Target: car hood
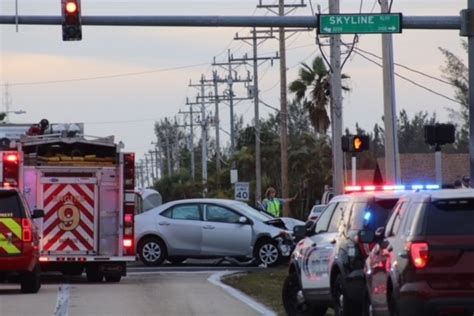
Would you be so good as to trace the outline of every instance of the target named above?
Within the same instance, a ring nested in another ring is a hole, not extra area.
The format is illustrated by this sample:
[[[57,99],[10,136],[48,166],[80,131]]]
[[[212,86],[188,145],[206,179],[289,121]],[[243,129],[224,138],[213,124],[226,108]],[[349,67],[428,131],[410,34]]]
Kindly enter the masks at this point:
[[[287,217],[279,217],[281,218],[276,218],[266,221],[265,223],[279,228],[287,230],[291,232],[293,231],[294,226],[303,225],[305,225],[305,223],[299,220],[293,218]]]

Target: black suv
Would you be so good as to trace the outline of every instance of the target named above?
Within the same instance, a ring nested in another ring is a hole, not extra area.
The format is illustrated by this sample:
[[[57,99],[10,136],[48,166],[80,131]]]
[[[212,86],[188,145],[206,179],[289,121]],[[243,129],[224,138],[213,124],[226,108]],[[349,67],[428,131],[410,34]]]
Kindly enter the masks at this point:
[[[360,236],[361,232],[374,232],[379,226],[384,226],[398,200],[402,196],[403,192],[375,192],[353,193],[342,214],[339,223],[338,236],[332,241],[335,245],[334,258],[330,264],[330,280],[331,294],[336,315],[345,316],[359,316],[363,314],[364,298],[366,291],[364,269],[365,261],[374,245],[361,242]]]

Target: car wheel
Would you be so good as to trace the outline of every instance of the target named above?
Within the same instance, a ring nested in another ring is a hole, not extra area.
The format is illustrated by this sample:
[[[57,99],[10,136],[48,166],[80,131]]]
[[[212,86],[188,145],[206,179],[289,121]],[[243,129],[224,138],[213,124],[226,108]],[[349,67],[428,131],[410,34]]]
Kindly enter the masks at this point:
[[[296,273],[290,273],[285,280],[283,285],[282,294],[282,299],[285,310],[288,316],[325,316],[328,307],[319,307],[313,306],[305,302],[302,294],[302,290],[299,281],[298,281]]]
[[[41,271],[39,265],[36,265],[33,270],[34,271],[29,272],[31,271],[26,272],[21,275],[21,292],[24,293],[37,293],[41,287]]]
[[[86,275],[88,282],[93,283],[99,283],[103,281],[104,275],[102,271],[100,271],[100,269],[99,265],[95,264],[91,264],[86,267]]]
[[[164,244],[160,239],[152,237],[153,238],[148,238],[144,240],[140,243],[139,250],[139,255],[141,260],[145,265],[150,266],[156,266],[161,265],[164,261],[166,257],[166,248]]]
[[[255,252],[255,256],[259,264],[263,264],[270,267],[275,266],[279,263],[281,259],[281,255],[279,250],[277,244],[271,240],[263,240],[258,243]]]
[[[178,265],[182,263],[188,259],[185,257],[168,257],[167,260],[168,261],[172,264],[174,265]]]
[[[344,282],[343,276],[340,273],[336,278],[334,282],[331,286],[331,290],[333,299],[335,314],[337,316],[357,316],[361,315],[361,306],[350,300],[350,299],[347,295],[347,293]]]

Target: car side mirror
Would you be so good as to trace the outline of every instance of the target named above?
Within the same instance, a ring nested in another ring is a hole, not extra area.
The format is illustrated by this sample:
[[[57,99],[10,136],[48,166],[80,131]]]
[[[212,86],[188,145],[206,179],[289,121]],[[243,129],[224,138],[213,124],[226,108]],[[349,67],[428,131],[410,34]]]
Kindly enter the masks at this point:
[[[33,219],[42,218],[45,216],[44,211],[45,210],[41,210],[37,209],[33,211],[32,217]]]
[[[307,226],[305,225],[298,225],[293,227],[293,235],[297,242],[298,241],[304,239],[307,235]]]
[[[239,218],[239,223],[242,224],[248,224],[248,219],[246,217],[242,216]]]
[[[360,242],[365,243],[373,243],[375,240],[375,234],[373,231],[369,230],[361,230],[358,235],[359,239]]]

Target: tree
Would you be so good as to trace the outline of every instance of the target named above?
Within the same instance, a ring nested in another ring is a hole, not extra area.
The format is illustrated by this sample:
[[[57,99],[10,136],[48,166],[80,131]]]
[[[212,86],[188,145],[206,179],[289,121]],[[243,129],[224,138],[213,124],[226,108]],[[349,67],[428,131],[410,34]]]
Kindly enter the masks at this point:
[[[460,110],[450,109],[450,116],[453,121],[458,123],[458,127],[460,127],[457,137],[457,141],[455,146],[458,151],[467,152],[469,144],[469,78],[468,69],[463,60],[448,50],[440,47],[440,51],[445,57],[445,64],[442,68],[443,77],[449,81],[454,86],[455,92],[455,98],[460,104]],[[467,54],[467,45],[466,41],[462,41],[462,45]]]
[[[313,61],[311,66],[303,62],[299,71],[299,78],[291,83],[289,87],[290,92],[294,93],[296,97],[296,101],[301,104],[308,111],[311,122],[316,131],[316,132],[325,134],[329,127],[330,123],[328,107],[331,93],[331,85],[330,72],[326,67],[323,60],[319,55]],[[348,87],[343,85],[342,88],[345,91],[351,91]],[[342,75],[342,79],[348,79],[348,75]]]

